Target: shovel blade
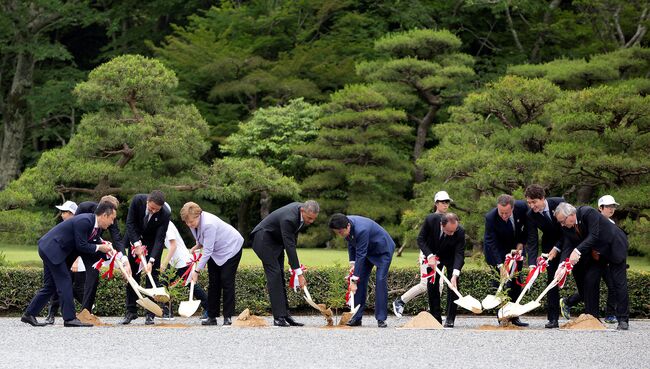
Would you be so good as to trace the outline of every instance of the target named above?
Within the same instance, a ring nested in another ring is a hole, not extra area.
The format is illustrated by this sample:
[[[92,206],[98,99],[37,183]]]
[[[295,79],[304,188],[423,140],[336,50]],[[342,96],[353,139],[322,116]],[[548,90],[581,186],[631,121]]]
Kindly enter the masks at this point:
[[[502,299],[493,295],[487,295],[483,300],[481,303],[483,309],[487,310],[492,309],[498,306],[502,301]]]
[[[183,301],[180,303],[178,312],[180,316],[185,317],[191,317],[197,310],[200,305],[201,301],[199,300],[192,300],[190,301]]]
[[[137,286],[139,291],[144,295],[146,295],[153,298],[154,296],[154,290],[153,288],[149,289],[144,288],[138,285]]]
[[[456,304],[462,307],[467,310],[471,311],[476,314],[480,314],[482,311],[481,303],[475,298],[469,295],[467,295],[454,301]]]
[[[521,305],[511,302],[509,302],[501,308],[499,310],[497,315],[500,320],[503,319],[507,319],[512,318],[518,316],[517,312],[518,312]]]
[[[523,315],[541,306],[540,302],[534,301],[530,301],[532,302],[529,302],[524,305],[520,305],[518,312],[518,316]]]
[[[163,287],[158,287],[156,288],[152,288],[153,296],[154,300],[158,302],[165,303],[169,302],[170,298],[170,297],[165,288]]]
[[[356,305],[356,307],[352,308],[350,311],[350,312],[352,315],[353,317],[359,309],[360,307],[360,305]]]
[[[145,309],[155,314],[156,316],[161,317],[163,313],[161,308],[155,303],[149,299],[147,298],[137,299],[136,303]]]

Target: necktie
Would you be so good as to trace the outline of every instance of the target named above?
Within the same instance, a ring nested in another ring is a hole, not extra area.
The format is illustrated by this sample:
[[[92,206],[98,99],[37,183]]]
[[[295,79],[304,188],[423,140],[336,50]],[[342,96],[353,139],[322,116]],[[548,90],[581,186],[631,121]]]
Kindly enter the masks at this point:
[[[143,225],[146,227],[150,218],[150,214],[147,209],[147,212],[146,210],[145,215],[143,221]]]
[[[512,215],[508,220],[508,224],[513,231],[513,232],[517,231],[515,229],[514,223]]]
[[[543,213],[544,215],[547,219],[552,221],[552,219],[551,219],[549,210],[544,210]]]
[[[88,240],[92,240],[97,234],[98,233],[98,229],[96,226],[91,233],[90,238],[89,236]]]

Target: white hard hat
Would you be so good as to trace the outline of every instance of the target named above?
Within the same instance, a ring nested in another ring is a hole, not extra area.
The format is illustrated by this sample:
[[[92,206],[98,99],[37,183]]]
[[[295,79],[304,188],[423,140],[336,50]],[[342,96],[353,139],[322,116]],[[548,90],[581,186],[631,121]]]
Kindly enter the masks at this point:
[[[70,212],[75,215],[78,206],[75,202],[71,201],[67,201],[60,205],[56,205],[55,207],[61,211],[64,212]]]
[[[446,191],[438,191],[434,196],[434,202],[443,201],[453,201],[450,197]]]
[[[613,205],[620,205],[615,200],[613,196],[609,195],[605,195],[598,199],[598,207],[602,206]]]

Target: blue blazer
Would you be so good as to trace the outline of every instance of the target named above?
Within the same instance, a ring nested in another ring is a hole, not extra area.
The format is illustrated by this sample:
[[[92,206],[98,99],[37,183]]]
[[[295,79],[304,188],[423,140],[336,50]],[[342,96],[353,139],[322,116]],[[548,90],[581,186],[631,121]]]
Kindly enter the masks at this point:
[[[561,226],[554,217],[553,213],[555,209],[561,202],[565,202],[564,198],[560,197],[546,197],[552,220],[550,220],[541,213],[536,213],[529,209],[527,215],[530,222],[528,229],[528,240],[526,246],[529,265],[535,265],[538,254],[538,246],[539,242],[538,235],[538,229],[543,232],[541,240],[542,242],[542,252],[547,253],[551,251],[554,246],[561,248],[561,243],[563,236],[563,232]]]
[[[501,264],[505,261],[505,255],[515,248],[518,243],[526,245],[528,234],[528,216],[527,218],[528,207],[526,202],[522,200],[516,200],[514,206],[513,213],[514,223],[514,228],[500,217],[498,213],[498,209],[494,208],[487,213],[485,217],[485,226],[483,248],[486,261],[489,265],[495,266]]]
[[[360,216],[351,215],[347,216],[351,224],[350,235],[346,238],[349,256],[349,261],[363,261],[368,256],[387,256],[389,261],[392,259],[392,255],[395,249],[395,243],[389,234],[379,224],[368,218]],[[364,272],[364,262],[355,263],[354,276],[361,276]]]
[[[96,251],[96,244],[89,242],[98,238],[97,237],[91,238],[95,223],[95,214],[81,214],[73,217],[55,226],[42,237],[38,240],[38,249],[42,253],[54,264],[59,264],[65,261],[72,252],[94,254]],[[97,234],[101,234],[101,229],[99,229]]]

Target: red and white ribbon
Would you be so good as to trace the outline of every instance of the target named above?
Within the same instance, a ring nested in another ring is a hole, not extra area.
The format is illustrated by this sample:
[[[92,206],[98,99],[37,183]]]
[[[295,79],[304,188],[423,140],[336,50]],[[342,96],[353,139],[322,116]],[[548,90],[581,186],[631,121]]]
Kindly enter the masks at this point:
[[[504,265],[506,269],[512,277],[513,276],[517,273],[518,268],[517,267],[517,262],[523,261],[524,259],[522,255],[515,251],[514,255],[511,253],[507,254],[505,258]]]
[[[433,284],[435,283],[436,273],[435,267],[433,267],[431,272],[421,274],[421,278],[426,279],[426,278],[430,278],[429,283]],[[439,257],[438,256],[434,256],[434,257],[436,264],[437,265],[439,261]],[[428,265],[428,261],[427,259],[427,263]]]
[[[190,260],[186,263],[187,268],[186,270],[180,278],[175,281],[171,284],[172,287],[179,283],[181,280],[184,282],[184,286],[188,286],[190,284],[191,280],[190,276],[196,265],[202,257],[202,253],[196,254],[197,253],[192,253]]]
[[[145,265],[141,262],[141,258],[137,255],[135,254],[135,250],[137,246],[132,245],[131,243],[131,253],[133,256],[135,260],[136,264],[138,264],[138,270],[137,274],[140,274],[144,269]],[[142,247],[144,249],[143,254],[145,258],[148,254],[148,249],[143,245],[142,245],[138,247]]]
[[[291,269],[291,274],[289,282],[289,288],[293,288],[294,292],[297,292],[297,289],[300,288],[298,275],[295,270]],[[301,264],[300,268],[304,273],[307,269],[305,266]]]
[[[560,264],[560,268],[562,268],[562,267],[566,269],[564,274],[563,275],[563,276],[558,283],[559,288],[563,288],[566,281],[568,275],[571,274],[572,268],[573,270],[573,266],[570,262],[568,257],[565,261]]]
[[[120,260],[120,263],[123,255],[121,252],[116,252],[108,259],[100,258],[97,262],[93,264],[93,268],[100,272],[103,267],[108,267],[108,270],[101,275],[102,278],[107,279],[111,279],[114,275],[114,268],[116,260]]]
[[[540,256],[537,259],[536,266],[533,267],[529,272],[525,282],[523,285],[524,286],[528,285],[530,283],[534,283],[536,279],[541,273],[545,272],[548,266],[548,262],[544,257]]]
[[[345,277],[347,284],[347,290],[345,296],[345,302],[346,304],[352,306],[350,305],[351,285],[351,281],[354,274],[353,270],[355,269],[351,268],[350,269],[348,276]]]

